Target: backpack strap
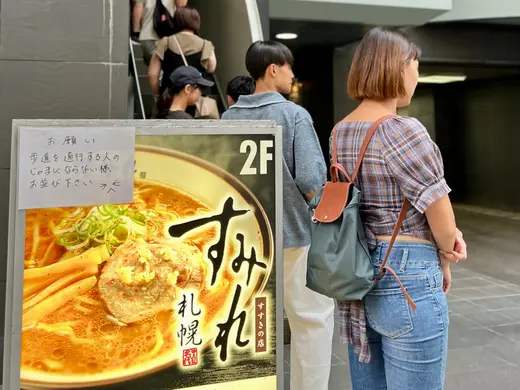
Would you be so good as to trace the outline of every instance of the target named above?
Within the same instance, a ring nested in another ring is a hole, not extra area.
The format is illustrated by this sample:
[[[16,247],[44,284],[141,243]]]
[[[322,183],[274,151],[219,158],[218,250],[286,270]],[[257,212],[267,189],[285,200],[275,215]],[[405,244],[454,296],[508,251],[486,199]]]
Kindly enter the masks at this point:
[[[381,124],[388,119],[396,115],[390,114],[380,118],[372,124],[367,133],[362,144],[352,176],[349,177],[344,168],[338,163],[337,156],[337,126],[345,121],[342,121],[335,126],[332,133],[332,157],[333,163],[331,166],[331,173],[332,181],[339,181],[339,172],[342,172],[349,183],[353,183],[356,179],[371,140]],[[379,273],[376,278],[377,281],[383,278],[389,270],[395,277],[404,295],[412,310],[416,311],[416,305],[410,297],[395,271],[390,267],[386,265],[390,254],[408,211],[409,207],[409,202],[406,198],[399,213],[398,219],[394,228],[390,242],[383,261],[381,265]]]
[[[376,282],[377,281],[381,280],[385,275],[388,270],[393,274],[401,289],[408,303],[413,311],[417,310],[416,309],[416,305],[406,290],[399,278],[397,274],[393,268],[386,265],[393,246],[400,230],[409,208],[409,202],[406,198],[399,213],[398,219],[394,228],[390,242],[384,258],[382,264],[381,264],[379,273],[376,278]]]
[[[332,134],[332,154],[331,177],[332,181],[339,181],[339,172],[343,173],[348,182],[354,182],[356,178],[367,150],[370,142],[380,125],[385,121],[396,115],[390,114],[380,118],[372,124],[368,130],[360,150],[358,157],[352,176],[349,176],[338,162],[337,147],[337,129],[339,125],[346,121],[344,120],[340,121],[333,129]]]
[[[355,167],[353,173],[351,177],[354,182],[358,174],[365,155],[371,140],[381,124],[385,121],[395,116],[396,115],[390,114],[380,118],[375,122],[372,125],[369,129],[362,144]]]
[[[341,171],[344,175],[348,182],[353,182],[349,176],[346,171],[341,164],[338,163],[337,154],[337,129],[340,124],[345,121],[340,121],[333,128],[331,137],[332,139],[332,163],[330,168],[331,180],[333,182],[340,182],[339,172]]]
[[[179,51],[180,56],[181,55],[183,62],[185,66],[189,66],[189,65],[186,59],[185,55],[179,42],[176,36],[177,35],[172,35],[173,40],[174,40]]]

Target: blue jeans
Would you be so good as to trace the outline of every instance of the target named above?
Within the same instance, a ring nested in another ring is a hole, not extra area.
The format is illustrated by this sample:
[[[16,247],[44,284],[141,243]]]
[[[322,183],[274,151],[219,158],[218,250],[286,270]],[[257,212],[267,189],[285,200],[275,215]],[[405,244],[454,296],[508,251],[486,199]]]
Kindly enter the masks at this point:
[[[438,264],[439,260],[436,248],[432,245],[418,243],[396,242],[391,252],[387,265],[394,269],[417,307],[415,313],[411,310],[394,276],[389,272],[364,299],[366,311],[368,336],[372,355],[371,364],[360,363],[349,345],[350,368],[353,390],[442,390],[444,386],[447,352],[449,319],[447,303],[443,288],[443,274]],[[377,274],[389,244],[382,242],[371,254],[372,263]]]

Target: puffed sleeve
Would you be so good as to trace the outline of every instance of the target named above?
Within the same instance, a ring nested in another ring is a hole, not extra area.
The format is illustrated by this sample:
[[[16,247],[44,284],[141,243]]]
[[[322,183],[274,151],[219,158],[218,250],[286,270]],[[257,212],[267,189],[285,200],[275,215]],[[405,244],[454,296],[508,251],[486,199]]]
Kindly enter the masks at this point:
[[[214,52],[215,49],[213,43],[210,41],[205,40],[204,43],[202,50],[201,61],[201,65],[206,69],[207,69],[209,65],[209,61]]]
[[[424,213],[431,204],[451,192],[444,177],[444,170],[442,158],[439,148],[433,141],[424,126],[415,118],[403,117],[395,117],[384,122],[382,126],[381,138],[383,143],[382,154],[389,169],[403,194],[419,212]]]

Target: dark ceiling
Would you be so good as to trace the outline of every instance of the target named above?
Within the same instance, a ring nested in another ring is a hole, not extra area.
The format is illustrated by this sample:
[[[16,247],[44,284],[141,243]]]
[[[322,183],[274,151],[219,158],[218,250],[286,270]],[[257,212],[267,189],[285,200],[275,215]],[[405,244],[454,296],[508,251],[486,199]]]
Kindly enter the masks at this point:
[[[360,40],[371,27],[366,25],[347,23],[338,23],[316,22],[287,20],[275,19],[271,19],[270,24],[270,31],[271,39],[275,39],[276,34],[289,32],[298,34],[298,39],[282,41],[289,46],[314,46],[312,45],[339,47]]]

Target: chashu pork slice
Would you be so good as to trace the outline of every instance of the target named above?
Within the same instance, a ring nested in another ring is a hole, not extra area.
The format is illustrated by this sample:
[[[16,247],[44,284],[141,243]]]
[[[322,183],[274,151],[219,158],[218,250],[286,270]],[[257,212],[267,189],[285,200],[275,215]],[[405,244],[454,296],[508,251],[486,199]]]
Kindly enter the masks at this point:
[[[173,309],[180,289],[192,289],[199,290],[203,287],[206,273],[203,255],[197,247],[182,242],[172,241],[156,241],[150,244],[141,239],[127,241],[117,249],[103,269],[98,284],[99,293],[109,314],[122,323],[129,324],[152,317],[159,312]]]

